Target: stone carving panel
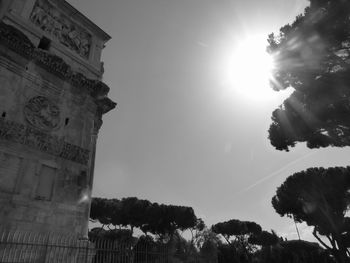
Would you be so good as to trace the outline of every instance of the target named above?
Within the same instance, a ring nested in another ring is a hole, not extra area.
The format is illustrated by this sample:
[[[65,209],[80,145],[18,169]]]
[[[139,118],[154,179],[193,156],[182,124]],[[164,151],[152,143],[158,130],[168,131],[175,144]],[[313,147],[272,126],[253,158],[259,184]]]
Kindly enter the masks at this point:
[[[26,119],[30,124],[39,129],[47,131],[50,131],[58,128],[60,121],[60,112],[59,107],[45,97],[41,96],[36,96],[28,101],[24,108],[24,114]]]
[[[44,50],[36,48],[34,46],[28,38],[19,30],[14,27],[1,22],[0,25],[0,44],[4,46],[26,58],[31,59],[37,64],[48,71],[77,88],[88,91],[89,93],[94,99],[98,107],[98,111],[102,114],[104,114],[116,107],[116,103],[107,97],[109,87],[100,81],[86,78],[83,74],[74,72],[70,66],[61,58]]]
[[[32,11],[30,16],[30,20],[37,26],[49,34],[55,39],[70,49],[74,51],[84,58],[88,58],[89,56],[91,44],[91,36],[89,33],[82,29],[65,16],[51,4],[46,0],[37,0]]]
[[[82,164],[87,166],[89,159],[89,155],[90,151],[64,141],[63,139],[53,135],[48,134],[40,130],[30,127],[24,125],[16,122],[10,121],[5,120],[4,118],[0,118],[0,140],[4,140],[21,144],[46,153],[68,160]]]

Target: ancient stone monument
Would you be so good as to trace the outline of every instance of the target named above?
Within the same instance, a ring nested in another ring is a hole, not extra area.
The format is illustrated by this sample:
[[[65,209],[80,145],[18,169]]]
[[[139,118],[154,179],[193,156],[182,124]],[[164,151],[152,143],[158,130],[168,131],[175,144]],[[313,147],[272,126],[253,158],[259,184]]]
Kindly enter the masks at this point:
[[[113,109],[116,104],[106,96],[110,89],[101,80],[104,65],[100,62],[102,48],[111,37],[64,0],[5,0],[0,3],[0,161],[0,228],[27,231],[74,234],[79,237],[86,237],[93,176],[97,134],[102,124],[102,115]]]

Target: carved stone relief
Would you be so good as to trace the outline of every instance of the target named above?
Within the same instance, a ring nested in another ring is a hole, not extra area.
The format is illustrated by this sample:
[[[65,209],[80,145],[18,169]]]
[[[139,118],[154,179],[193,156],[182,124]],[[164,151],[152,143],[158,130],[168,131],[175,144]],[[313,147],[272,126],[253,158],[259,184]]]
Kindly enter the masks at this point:
[[[58,128],[60,121],[60,112],[58,106],[45,97],[41,96],[36,96],[28,101],[24,108],[24,114],[26,119],[30,124],[39,129],[47,131],[50,131]]]
[[[19,30],[14,27],[1,22],[0,25],[0,44],[5,46],[24,57],[32,60],[37,64],[49,72],[68,82],[75,87],[87,91],[93,98],[102,114],[106,113],[116,107],[116,103],[106,96],[110,88],[101,81],[89,79],[82,74],[74,72],[71,67],[61,58],[44,50],[36,48],[34,46],[25,34],[24,34]]]
[[[4,140],[13,142],[21,144],[41,151],[61,158],[82,164],[87,166],[89,159],[89,155],[90,151],[64,141],[63,139],[53,135],[48,134],[40,130],[30,127],[24,125],[16,122],[10,121],[0,118],[0,140]]]
[[[39,27],[61,43],[70,49],[73,50],[81,56],[87,58],[89,57],[89,55],[91,44],[91,35],[87,32],[76,25],[60,12],[46,0],[37,0],[36,4],[35,4],[31,14],[30,19],[35,25]]]

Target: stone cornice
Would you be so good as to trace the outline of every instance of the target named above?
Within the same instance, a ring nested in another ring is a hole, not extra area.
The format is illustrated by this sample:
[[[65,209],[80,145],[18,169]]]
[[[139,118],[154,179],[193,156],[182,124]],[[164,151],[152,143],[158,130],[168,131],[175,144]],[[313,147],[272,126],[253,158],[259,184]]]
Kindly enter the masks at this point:
[[[89,79],[82,74],[73,71],[70,65],[69,65],[61,58],[44,50],[36,48],[26,35],[16,28],[0,21],[0,45],[4,45],[11,50],[33,62],[56,76],[76,87],[84,90],[92,96],[98,107],[100,113],[104,114],[115,108],[116,103],[107,97],[109,91],[109,87],[101,81]]]

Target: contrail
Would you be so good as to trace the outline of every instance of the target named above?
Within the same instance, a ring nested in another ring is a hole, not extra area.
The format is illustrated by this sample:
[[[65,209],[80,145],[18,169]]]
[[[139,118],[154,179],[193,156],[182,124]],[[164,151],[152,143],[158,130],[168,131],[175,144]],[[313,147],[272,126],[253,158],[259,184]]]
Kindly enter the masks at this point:
[[[236,193],[236,195],[238,195],[250,190],[251,189],[269,179],[277,175],[287,168],[304,159],[316,153],[316,151],[313,151],[309,153],[304,155],[297,159],[289,163],[283,167],[276,171],[268,175],[257,181],[251,185],[247,187]]]

